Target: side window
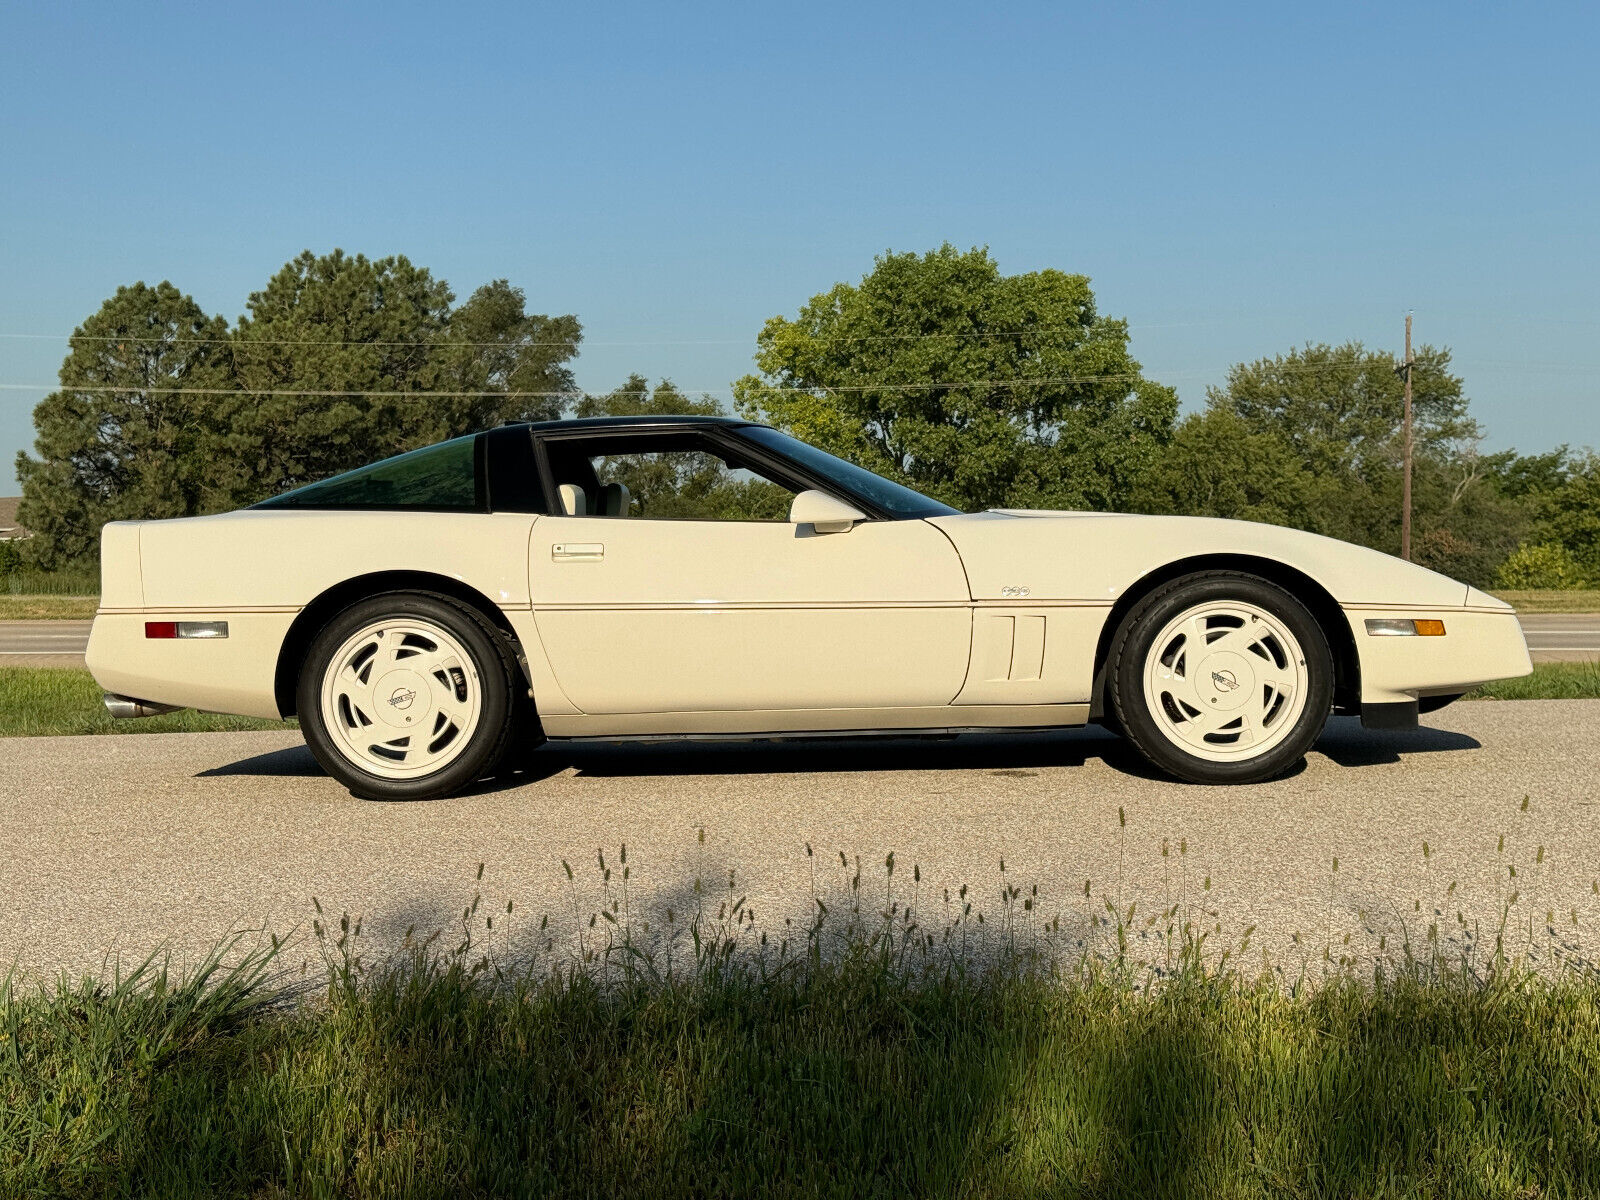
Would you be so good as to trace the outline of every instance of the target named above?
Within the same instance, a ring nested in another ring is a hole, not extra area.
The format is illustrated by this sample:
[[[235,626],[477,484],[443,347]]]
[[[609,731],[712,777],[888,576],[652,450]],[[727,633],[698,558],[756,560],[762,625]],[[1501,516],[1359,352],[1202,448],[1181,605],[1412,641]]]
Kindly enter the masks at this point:
[[[722,456],[715,445],[696,436],[636,435],[553,440],[547,444],[548,457],[564,510],[572,514],[665,520],[786,521],[795,490]]]
[[[627,488],[631,508],[627,515],[613,511],[615,504],[603,505],[607,515],[625,515],[649,519],[683,519],[745,521],[786,521],[793,493],[746,470],[734,470],[708,452],[687,449],[599,456],[591,460],[604,500],[614,494],[614,484]]]
[[[483,508],[474,434],[402,454],[283,494],[257,504],[257,508],[353,508],[442,511],[475,511]]]

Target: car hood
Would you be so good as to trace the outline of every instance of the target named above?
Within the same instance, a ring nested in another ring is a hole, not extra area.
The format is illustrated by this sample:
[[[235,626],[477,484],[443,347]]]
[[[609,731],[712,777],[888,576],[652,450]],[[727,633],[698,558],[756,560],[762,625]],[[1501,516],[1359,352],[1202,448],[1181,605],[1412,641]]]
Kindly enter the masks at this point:
[[[953,541],[966,567],[972,594],[976,599],[1028,599],[1110,603],[1147,576],[1193,560],[1198,570],[1212,563],[1247,568],[1251,559],[1284,565],[1315,580],[1341,604],[1380,607],[1468,607],[1507,612],[1509,606],[1444,575],[1367,548],[1291,528],[1218,518],[1008,509],[930,519]]]

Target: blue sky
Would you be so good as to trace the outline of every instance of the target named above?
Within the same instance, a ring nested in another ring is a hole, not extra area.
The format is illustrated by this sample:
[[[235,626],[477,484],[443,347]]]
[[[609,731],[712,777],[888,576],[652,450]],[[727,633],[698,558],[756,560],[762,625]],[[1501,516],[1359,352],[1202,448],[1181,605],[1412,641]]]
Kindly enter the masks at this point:
[[[858,279],[881,251],[987,244],[1007,273],[1052,267],[1090,274],[1103,311],[1129,319],[1136,357],[1194,408],[1230,365],[1312,341],[1355,339],[1398,349],[1405,310],[1415,309],[1418,340],[1451,346],[1491,448],[1600,444],[1600,159],[1599,18],[1593,5],[712,5],[41,5],[0,2],[0,336],[0,384],[50,384],[65,348],[64,336],[121,283],[167,279],[231,319],[276,268],[303,248],[406,254],[466,293],[497,276],[525,288],[533,311],[578,313],[588,340],[575,368],[583,387],[610,388],[633,370],[716,391],[747,370],[760,325],[841,279]],[[0,388],[0,489],[11,489],[14,452],[31,442],[31,409],[44,392]]]

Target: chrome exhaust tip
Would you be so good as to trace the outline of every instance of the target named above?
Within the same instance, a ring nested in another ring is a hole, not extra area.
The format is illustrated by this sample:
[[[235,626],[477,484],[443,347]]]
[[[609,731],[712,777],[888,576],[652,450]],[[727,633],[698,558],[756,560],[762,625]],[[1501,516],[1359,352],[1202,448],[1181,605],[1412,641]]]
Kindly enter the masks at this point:
[[[164,704],[131,698],[106,692],[103,697],[103,702],[111,717],[121,719],[128,719],[154,716],[177,711],[180,706]]]

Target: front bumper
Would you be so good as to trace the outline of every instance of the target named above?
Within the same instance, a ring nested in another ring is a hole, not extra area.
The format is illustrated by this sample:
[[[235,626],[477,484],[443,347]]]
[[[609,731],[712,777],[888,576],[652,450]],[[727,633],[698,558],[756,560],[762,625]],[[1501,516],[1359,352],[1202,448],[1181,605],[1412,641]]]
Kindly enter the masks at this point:
[[[1396,728],[1415,723],[1418,699],[1459,695],[1487,682],[1527,675],[1533,670],[1522,629],[1513,610],[1465,609],[1353,608],[1345,611],[1357,649],[1360,671],[1360,698],[1364,722],[1381,727]],[[1367,633],[1367,619],[1411,620],[1424,619],[1444,621],[1444,636],[1378,636]]]

